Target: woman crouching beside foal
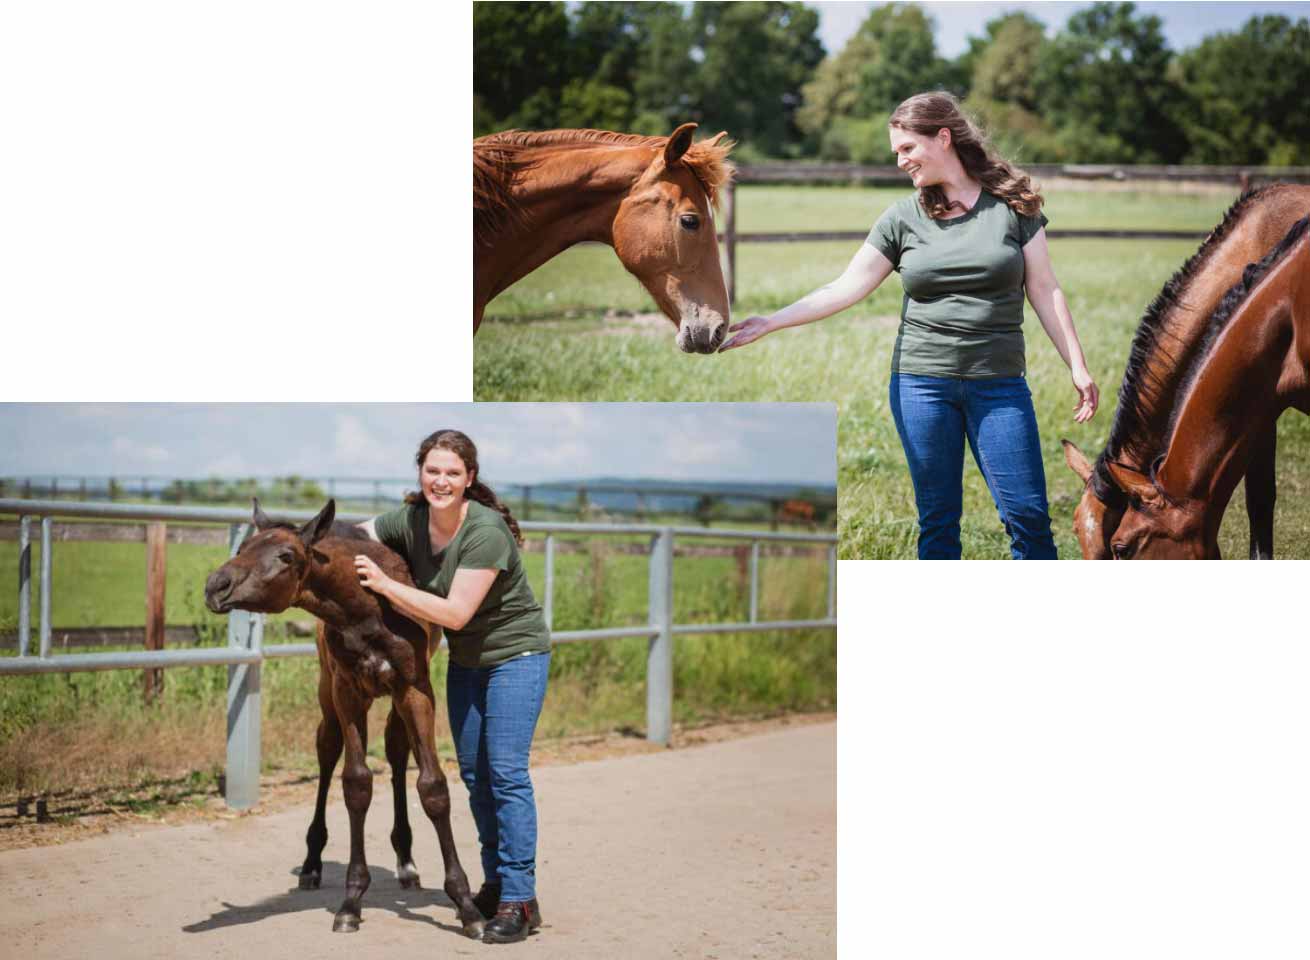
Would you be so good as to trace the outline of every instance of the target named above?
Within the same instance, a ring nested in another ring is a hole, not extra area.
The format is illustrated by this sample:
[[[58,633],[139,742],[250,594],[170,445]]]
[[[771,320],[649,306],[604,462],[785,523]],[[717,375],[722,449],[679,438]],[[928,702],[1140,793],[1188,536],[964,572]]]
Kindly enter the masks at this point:
[[[448,643],[447,703],[452,734],[478,832],[485,880],[474,902],[489,920],[483,939],[490,942],[513,942],[524,938],[542,922],[535,897],[536,807],[529,771],[529,750],[544,698],[550,661],[550,639],[543,613],[532,594],[520,559],[521,533],[510,512],[479,479],[476,447],[464,433],[444,429],[425,438],[417,452],[420,492],[407,495],[404,507],[364,523],[369,535],[406,557],[416,588],[393,582],[367,557],[357,556],[354,563],[363,584],[386,598],[404,614],[442,627]]]
[[[919,559],[959,559],[963,453],[966,438],[1008,533],[1014,558],[1055,559],[1036,418],[1027,382],[1022,324],[1024,292],[1070,373],[1079,398],[1073,419],[1083,423],[1095,413],[1100,395],[1087,367],[1066,301],[1053,273],[1044,230],[1043,200],[1025,175],[1000,158],[948,93],[916,94],[896,108],[889,121],[890,142],[900,168],[910,176],[917,192],[892,205],[875,224],[866,242],[837,280],[767,317],[751,317],[731,329],[738,334],[721,349],[743,346],[775,330],[811,323],[843,310],[872,293],[894,269],[900,272],[905,292],[890,381],[890,406],[912,476],[919,522]]]

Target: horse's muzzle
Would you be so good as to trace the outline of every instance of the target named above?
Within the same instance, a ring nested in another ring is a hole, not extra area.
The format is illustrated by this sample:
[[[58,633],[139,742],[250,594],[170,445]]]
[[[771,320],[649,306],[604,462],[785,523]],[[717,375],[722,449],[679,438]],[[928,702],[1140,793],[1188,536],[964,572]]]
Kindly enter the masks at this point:
[[[727,321],[721,319],[716,324],[693,323],[683,322],[680,326],[676,339],[676,345],[684,352],[691,353],[714,354],[725,340],[728,327]]]
[[[205,589],[205,604],[210,611],[217,614],[229,613],[236,606],[230,601],[234,586],[233,578],[227,570],[221,568],[210,575],[206,582]]]

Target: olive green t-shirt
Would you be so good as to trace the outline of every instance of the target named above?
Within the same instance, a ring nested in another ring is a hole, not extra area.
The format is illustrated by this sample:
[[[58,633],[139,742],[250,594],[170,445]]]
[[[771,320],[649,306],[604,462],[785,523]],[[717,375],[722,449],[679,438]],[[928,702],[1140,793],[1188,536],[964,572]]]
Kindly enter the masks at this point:
[[[525,653],[547,652],[551,642],[542,610],[532,595],[514,538],[499,511],[468,500],[468,510],[462,525],[445,549],[433,552],[428,532],[429,516],[428,504],[409,504],[375,518],[374,528],[379,540],[405,558],[417,587],[446,599],[458,568],[498,571],[493,584],[472,618],[462,630],[444,629],[453,663],[466,667],[489,667]]]
[[[984,190],[968,214],[949,220],[933,220],[921,206],[917,192],[897,202],[880,216],[866,241],[883,254],[901,275],[904,292],[900,326],[893,356],[893,372],[943,377],[978,378],[1021,376],[1025,373],[1024,337],[1022,332],[1025,270],[1022,248],[1049,222],[1043,214],[1033,217],[1017,214],[999,198]]]

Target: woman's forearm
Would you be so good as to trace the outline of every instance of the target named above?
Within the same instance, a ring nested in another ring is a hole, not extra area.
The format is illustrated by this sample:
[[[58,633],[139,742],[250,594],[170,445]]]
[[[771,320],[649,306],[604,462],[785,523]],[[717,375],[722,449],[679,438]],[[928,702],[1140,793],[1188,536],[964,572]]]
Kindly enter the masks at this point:
[[[1029,291],[1029,299],[1044,330],[1064,362],[1072,370],[1086,367],[1085,358],[1067,302],[1060,287],[1056,286],[1049,289]]]
[[[463,611],[452,601],[388,578],[379,588],[374,588],[403,613],[412,618],[432,623],[444,628],[462,629],[470,618],[473,611]]]
[[[850,307],[864,295],[844,276],[815,290],[793,303],[769,315],[770,325],[775,329],[780,329],[799,326],[818,321]]]

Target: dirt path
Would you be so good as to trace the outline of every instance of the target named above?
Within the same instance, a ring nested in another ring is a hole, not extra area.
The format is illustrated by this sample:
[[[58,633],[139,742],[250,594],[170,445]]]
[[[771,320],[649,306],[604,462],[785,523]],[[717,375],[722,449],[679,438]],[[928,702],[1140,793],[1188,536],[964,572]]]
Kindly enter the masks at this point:
[[[537,873],[545,927],[525,944],[504,949],[539,958],[814,958],[835,956],[836,842],[836,726],[829,721],[696,746],[533,769],[542,826]],[[410,808],[416,836],[415,857],[428,889],[403,891],[395,880],[389,839],[391,796],[385,779],[376,781],[366,836],[372,879],[360,932],[343,940],[330,933],[332,914],[343,895],[348,829],[337,789],[330,807],[323,890],[300,892],[292,871],[303,855],[303,835],[312,811],[303,805],[268,815],[134,830],[61,845],[0,852],[0,873],[10,894],[0,918],[0,940],[12,956],[111,958],[317,956],[349,949],[352,960],[397,955],[397,948],[420,948],[448,956],[481,956],[488,947],[461,937],[452,906],[439,889],[441,873],[436,841],[411,790]],[[481,879],[474,832],[461,785],[456,783],[453,820],[462,860],[475,886]]]

